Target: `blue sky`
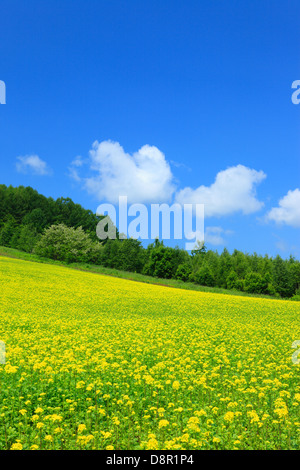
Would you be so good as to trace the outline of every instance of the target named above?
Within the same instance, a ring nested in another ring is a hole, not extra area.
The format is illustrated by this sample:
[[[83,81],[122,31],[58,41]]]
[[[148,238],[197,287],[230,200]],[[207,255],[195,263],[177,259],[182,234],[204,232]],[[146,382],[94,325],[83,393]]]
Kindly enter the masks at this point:
[[[299,186],[300,106],[292,103],[292,83],[300,78],[300,1],[245,1],[109,0],[61,0],[33,1],[1,0],[1,38],[0,79],[6,83],[6,104],[0,106],[0,184],[31,186],[46,196],[70,198],[95,212],[100,203],[113,200],[127,191],[130,202],[156,202],[205,203],[206,247],[220,251],[224,248],[288,257],[290,252],[299,258],[300,198]]]

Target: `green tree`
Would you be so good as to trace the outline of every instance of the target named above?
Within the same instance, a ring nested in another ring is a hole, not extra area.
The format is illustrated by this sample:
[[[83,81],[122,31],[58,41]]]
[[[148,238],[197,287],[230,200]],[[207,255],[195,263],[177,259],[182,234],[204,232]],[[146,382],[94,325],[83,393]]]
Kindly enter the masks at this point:
[[[194,278],[196,283],[201,285],[206,286],[212,287],[215,286],[215,280],[212,272],[208,265],[204,265],[194,274]]]
[[[143,254],[143,250],[140,241],[132,238],[128,238],[120,241],[117,241],[118,245],[118,259],[115,264],[116,268],[126,271],[137,272],[141,272],[143,265],[144,259]]]
[[[20,250],[30,253],[32,253],[35,246],[39,240],[41,236],[38,232],[34,226],[28,225],[22,225],[19,233],[17,238],[14,243],[14,247]]]
[[[291,276],[286,262],[278,255],[277,255],[273,262],[273,283],[276,290],[282,297],[290,297],[293,293],[293,281]]]
[[[202,256],[206,254],[206,247],[204,241],[202,241],[198,240],[194,249],[192,250],[191,251],[191,256]]]
[[[82,227],[75,228],[67,227],[63,224],[56,225],[53,225],[46,229],[44,233],[34,249],[34,253],[51,259],[64,261],[69,263],[74,262],[90,262],[99,263],[101,257],[102,247],[99,242],[93,242],[89,236],[83,231]]]
[[[189,264],[185,263],[179,265],[176,271],[176,276],[175,274],[176,279],[181,280],[185,282],[189,280],[189,277],[191,273],[191,267]]]
[[[226,286],[228,289],[239,290],[243,290],[243,284],[242,280],[240,280],[236,272],[232,269],[231,270],[226,279]]]
[[[19,229],[17,225],[16,221],[12,216],[8,216],[6,221],[3,224],[0,230],[0,245],[7,246],[14,246],[10,244],[14,236],[18,237]]]
[[[229,252],[225,247],[223,251],[220,256],[219,261],[219,267],[217,275],[217,283],[219,287],[223,287],[226,288],[226,280],[231,270],[233,265],[231,256]]]
[[[251,272],[246,275],[244,282],[244,290],[247,292],[252,293],[256,293],[261,294],[266,292],[268,285],[266,279],[261,276],[261,274],[255,272]]]
[[[36,231],[41,232],[43,231],[47,224],[47,218],[42,209],[40,208],[35,208],[30,212],[25,215],[22,221],[22,225],[29,226],[33,226]]]

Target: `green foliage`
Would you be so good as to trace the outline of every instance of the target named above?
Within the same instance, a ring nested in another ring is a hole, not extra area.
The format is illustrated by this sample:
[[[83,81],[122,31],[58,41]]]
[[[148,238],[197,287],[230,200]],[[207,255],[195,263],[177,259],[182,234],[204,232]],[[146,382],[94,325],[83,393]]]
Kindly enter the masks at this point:
[[[16,231],[11,244],[18,249],[19,249],[28,253],[32,253],[35,246],[41,237],[41,235],[34,226],[30,225],[22,225],[19,231]]]
[[[289,297],[293,295],[293,279],[290,274],[288,266],[286,262],[278,255],[275,259],[273,263],[273,283],[276,290],[282,297]]]
[[[237,272],[232,269],[231,270],[226,279],[226,286],[228,289],[239,290],[243,290],[243,281],[240,279],[239,278]]]
[[[266,294],[277,297],[280,297],[273,285],[272,283],[268,283],[267,287],[265,291]]]
[[[102,248],[101,243],[92,241],[88,234],[83,231],[82,227],[74,228],[68,227],[63,224],[58,224],[47,228],[41,238],[36,245],[33,251],[37,255],[56,260],[64,261],[68,263],[75,262],[93,262],[97,264],[100,260]]]
[[[295,260],[292,261],[292,263],[290,258],[289,269],[290,281],[293,292],[299,292],[300,295],[300,263]]]
[[[178,248],[165,247],[163,243],[156,240],[154,244],[149,245],[146,251],[145,261],[145,265],[143,271],[144,274],[156,277],[168,279],[172,278],[176,278],[177,270],[180,264],[183,264],[189,260],[189,255],[185,251]]]
[[[246,275],[244,282],[244,290],[247,292],[253,293],[257,293],[262,294],[260,293],[265,293],[268,286],[267,282],[266,281],[261,275],[261,274],[255,272],[251,272]]]
[[[211,287],[215,286],[215,280],[212,272],[208,265],[203,265],[194,275],[195,283],[205,286]]]
[[[45,227],[46,227],[47,223],[47,218],[45,214],[43,212],[41,208],[35,208],[30,212],[25,215],[22,221],[22,224],[29,226],[29,225],[35,228],[38,232],[42,232]]]
[[[19,186],[15,188],[11,186],[0,185],[0,227],[12,217],[19,227],[22,225],[31,225],[39,232],[52,225],[62,223],[67,226],[76,228],[81,226],[85,232],[89,233],[94,240],[97,240],[96,231],[96,227],[101,217],[94,214],[90,211],[75,203],[69,198],[60,198],[55,201],[54,199],[45,197],[30,187]]]
[[[175,278],[179,280],[181,280],[185,282],[189,280],[189,277],[191,273],[191,267],[189,264],[185,263],[186,264],[180,264],[177,269],[176,272]]]
[[[291,298],[291,300],[296,301],[300,301],[300,286],[295,292],[295,293]]]
[[[144,261],[144,251],[139,240],[135,240],[130,238],[131,239],[117,240],[108,239],[103,248],[101,256],[101,264],[104,266],[125,271],[137,272],[141,272],[143,267]]]
[[[172,258],[172,254],[171,249],[160,245],[152,250],[150,256],[149,262],[146,266],[145,273],[152,276],[156,277],[169,279],[174,276],[175,272],[176,272]]]
[[[156,240],[144,248],[138,240],[129,239],[121,240],[116,229],[117,239],[105,239],[100,243],[96,233],[97,224],[104,216],[97,216],[90,211],[75,203],[69,198],[54,199],[45,197],[30,187],[16,187],[0,185],[0,245],[18,249],[28,253],[37,253],[41,256],[70,263],[73,262],[92,263],[111,269],[139,273],[153,277],[176,280],[195,283],[199,285],[263,295],[277,296],[295,299],[299,295],[300,281],[300,262],[291,256],[287,261],[278,256],[273,259],[267,255],[249,254],[234,250],[231,255],[225,247],[221,254],[208,248],[200,241],[191,253],[177,247],[165,247],[163,241]]]
[[[196,245],[194,249],[192,250],[191,251],[191,255],[194,256],[205,255],[206,251],[206,247],[203,241],[200,241],[198,240]]]
[[[12,216],[8,216],[6,221],[3,224],[0,230],[0,245],[7,246],[12,246],[11,242],[17,230],[17,225],[15,220]]]
[[[227,288],[226,287],[226,281],[228,276],[231,271],[233,264],[232,258],[229,252],[225,247],[219,258],[219,267],[217,275],[217,284],[221,287]]]

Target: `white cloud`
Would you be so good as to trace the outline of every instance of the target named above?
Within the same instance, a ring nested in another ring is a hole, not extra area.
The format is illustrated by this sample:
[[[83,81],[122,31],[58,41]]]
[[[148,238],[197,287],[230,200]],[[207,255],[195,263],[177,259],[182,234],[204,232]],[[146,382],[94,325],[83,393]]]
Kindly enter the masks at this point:
[[[85,189],[99,199],[112,203],[118,202],[119,196],[127,196],[129,203],[152,203],[156,202],[161,203],[170,201],[175,190],[172,173],[169,165],[165,158],[164,154],[155,146],[145,145],[131,155],[125,152],[123,148],[118,142],[108,141],[99,142],[95,141],[89,153],[90,157],[89,164],[92,175],[82,179]],[[78,172],[73,172],[73,178],[80,179]]]
[[[188,166],[185,164],[181,162],[173,161],[175,160],[170,160],[171,165],[172,165],[177,168],[185,170],[190,172],[191,171],[193,170]]]
[[[217,226],[210,226],[206,228],[205,233],[205,238],[204,236],[205,243],[209,243],[213,245],[226,245],[226,240],[222,237],[225,235],[229,235],[233,233],[231,230],[225,230],[221,227]]]
[[[69,170],[69,174],[70,178],[78,182],[81,182],[81,177],[79,175],[77,168],[72,167],[71,165],[68,169]]]
[[[72,166],[79,167],[83,166],[85,162],[82,158],[81,156],[77,156],[71,163]]]
[[[27,155],[25,156],[21,156],[17,157],[18,162],[17,160],[16,167],[18,172],[23,173],[29,173],[37,175],[49,175],[53,172],[52,171],[48,166],[46,162],[41,159],[38,155]]]
[[[295,190],[290,190],[283,198],[279,200],[279,207],[275,207],[270,210],[266,216],[267,220],[271,220],[276,222],[278,224],[285,224],[294,227],[300,227],[300,191],[297,187]]]
[[[88,163],[88,159],[83,160],[81,156],[77,156],[71,163],[71,164],[68,168],[69,173],[69,177],[77,182],[81,182],[83,180],[82,179],[79,174],[79,168],[81,168],[84,164]]]
[[[176,196],[176,202],[181,204],[196,203],[205,205],[205,217],[220,216],[228,215],[240,211],[245,214],[249,214],[257,211],[262,208],[263,203],[256,198],[256,185],[265,179],[266,176],[263,171],[258,171],[246,167],[242,165],[239,165],[229,168],[218,173],[214,183],[209,186],[202,185],[195,189],[187,187],[179,191]]]

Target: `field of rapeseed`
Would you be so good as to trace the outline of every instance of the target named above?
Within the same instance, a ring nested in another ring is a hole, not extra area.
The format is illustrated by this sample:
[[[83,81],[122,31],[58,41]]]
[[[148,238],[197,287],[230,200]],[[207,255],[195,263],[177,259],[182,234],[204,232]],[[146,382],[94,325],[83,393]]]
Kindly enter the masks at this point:
[[[292,362],[292,342],[300,338],[299,305],[295,302],[239,297],[183,290],[134,282],[60,267],[4,258],[0,258],[0,339],[6,344],[6,364],[0,364],[0,449],[285,449],[300,449],[300,365]]]

